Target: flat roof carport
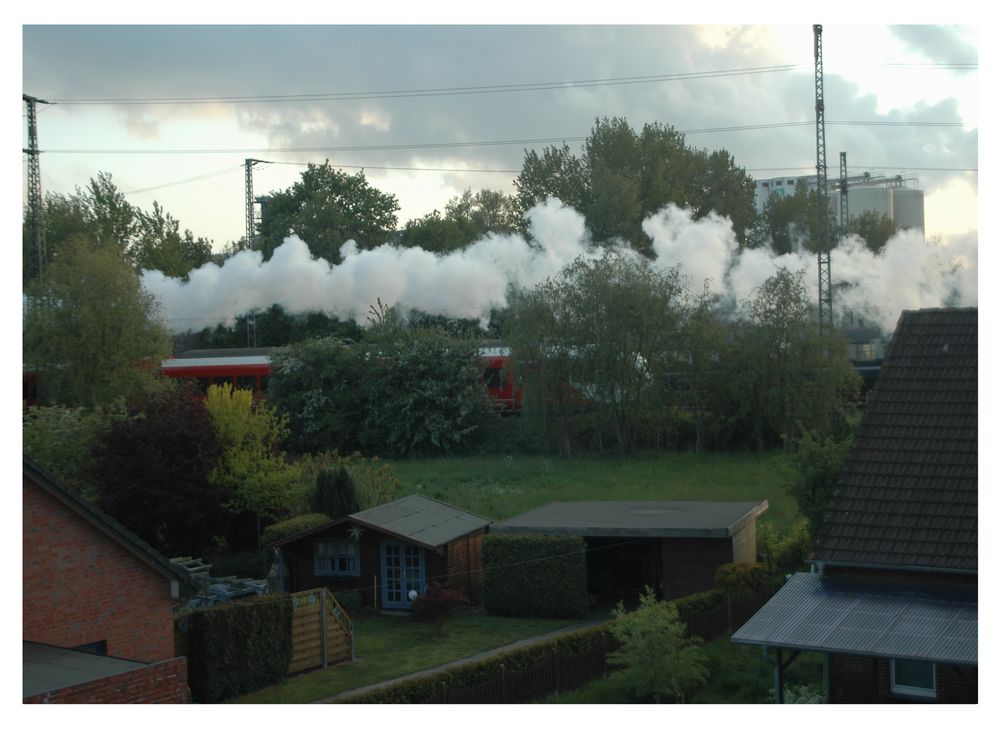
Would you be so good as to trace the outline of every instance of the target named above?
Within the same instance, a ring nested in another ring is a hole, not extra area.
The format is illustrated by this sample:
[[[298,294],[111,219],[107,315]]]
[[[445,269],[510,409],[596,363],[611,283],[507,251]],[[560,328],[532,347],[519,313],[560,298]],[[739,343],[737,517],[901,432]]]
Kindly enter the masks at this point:
[[[767,499],[755,502],[659,501],[605,501],[553,502],[491,526],[490,531],[500,533],[569,534],[587,537],[600,537],[729,538],[768,508]]]
[[[48,645],[24,641],[23,646],[23,697],[28,697],[77,685],[115,675],[134,671],[147,666],[147,663],[110,657]]]

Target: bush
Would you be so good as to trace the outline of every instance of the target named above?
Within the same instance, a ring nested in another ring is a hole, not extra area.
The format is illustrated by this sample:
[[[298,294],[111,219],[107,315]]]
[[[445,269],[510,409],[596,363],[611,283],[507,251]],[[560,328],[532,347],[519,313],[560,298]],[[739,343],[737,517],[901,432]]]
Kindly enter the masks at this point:
[[[335,593],[335,598],[346,611],[352,614],[362,609],[364,603],[362,594],[358,591],[347,591]]]
[[[399,683],[352,698],[351,703],[407,704],[426,703],[441,703],[441,686],[446,685],[448,691],[475,688],[495,681],[502,665],[507,671],[520,672],[544,665],[552,660],[553,655],[557,654],[563,657],[585,656],[591,654],[596,643],[611,648],[615,646],[614,640],[608,636],[608,624],[603,624],[538,643],[518,651],[507,652],[495,657]]]
[[[333,522],[332,518],[325,514],[313,513],[301,515],[270,525],[264,529],[262,536],[262,544],[268,545],[301,532]]]
[[[708,660],[702,648],[700,638],[687,636],[687,627],[680,619],[676,608],[671,603],[656,600],[652,590],[648,589],[640,598],[640,607],[634,611],[626,612],[620,602],[615,612],[615,620],[610,627],[611,634],[620,643],[620,648],[608,657],[611,664],[623,667],[620,671],[636,699],[651,699],[655,701],[682,702],[708,680]]]
[[[484,587],[484,605],[491,612],[502,615],[517,615],[547,617],[572,617],[584,615],[588,608],[586,568],[586,547],[583,538],[576,536],[548,536],[488,534],[483,541]]]
[[[315,513],[323,513],[334,519],[359,511],[358,505],[353,482],[346,468],[342,465],[336,468],[324,468],[318,473],[310,502],[310,512]]]
[[[214,703],[249,692],[278,681],[287,674],[292,652],[291,630],[292,622],[292,603],[288,594],[273,594],[239,600],[206,608],[195,609],[180,621],[188,626],[188,679],[194,701],[204,703]]]
[[[715,585],[732,597],[754,595],[759,594],[766,588],[768,581],[767,565],[760,563],[729,563],[719,566],[715,574]]]
[[[210,575],[214,577],[235,576],[242,578],[265,579],[273,558],[271,550],[261,549],[263,550],[237,552],[209,557],[209,561],[211,565]]]
[[[788,533],[781,535],[768,523],[761,523],[758,527],[758,551],[771,574],[784,574],[798,570],[811,553],[812,547],[808,520],[804,518],[790,528]]]
[[[458,608],[469,605],[470,601],[465,595],[460,592],[452,590],[433,580],[424,593],[419,595],[411,604],[411,619],[417,622],[433,624],[438,634],[442,633],[445,622],[451,617]]]
[[[792,476],[785,486],[796,502],[800,512],[809,520],[811,531],[814,535],[823,518],[834,489],[853,442],[853,436],[839,441],[831,438],[806,433],[799,442],[797,450],[790,458],[794,470]]]

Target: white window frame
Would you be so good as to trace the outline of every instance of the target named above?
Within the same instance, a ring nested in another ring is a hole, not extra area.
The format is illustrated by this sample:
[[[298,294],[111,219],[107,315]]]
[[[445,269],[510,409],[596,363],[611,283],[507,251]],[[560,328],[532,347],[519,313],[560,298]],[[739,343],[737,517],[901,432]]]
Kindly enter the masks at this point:
[[[318,576],[324,575],[343,576],[360,576],[360,552],[358,543],[345,537],[339,539],[316,541],[314,545],[314,574]],[[343,558],[348,566],[345,570],[339,568]]]
[[[890,660],[890,692],[895,695],[933,699],[937,697],[936,686],[936,664],[929,662],[922,662],[931,665],[931,688],[901,684],[897,684],[896,679],[896,661],[902,661],[919,662],[919,660],[901,659],[898,660],[894,658]]]

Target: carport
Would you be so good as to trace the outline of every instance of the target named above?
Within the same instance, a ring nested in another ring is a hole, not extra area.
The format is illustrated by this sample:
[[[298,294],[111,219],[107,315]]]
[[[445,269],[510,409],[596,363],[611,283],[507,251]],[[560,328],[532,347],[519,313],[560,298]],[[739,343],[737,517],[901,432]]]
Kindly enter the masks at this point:
[[[754,562],[756,558],[756,518],[769,507],[766,499],[755,502],[663,501],[613,501],[553,502],[491,526],[490,532],[508,534],[578,535],[585,540],[587,547],[588,592],[604,603],[618,601],[633,602],[648,584],[660,597],[672,599],[712,588],[716,569],[723,564],[733,562]]]

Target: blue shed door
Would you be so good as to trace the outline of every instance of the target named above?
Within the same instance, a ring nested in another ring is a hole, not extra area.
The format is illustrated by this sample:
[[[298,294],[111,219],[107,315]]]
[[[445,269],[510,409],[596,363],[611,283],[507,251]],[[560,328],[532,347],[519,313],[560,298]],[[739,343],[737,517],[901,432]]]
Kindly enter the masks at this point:
[[[382,603],[384,607],[408,609],[410,605],[409,592],[414,589],[419,593],[424,591],[425,570],[423,549],[407,543],[391,541],[382,541],[382,563],[383,571]]]

